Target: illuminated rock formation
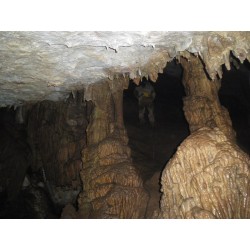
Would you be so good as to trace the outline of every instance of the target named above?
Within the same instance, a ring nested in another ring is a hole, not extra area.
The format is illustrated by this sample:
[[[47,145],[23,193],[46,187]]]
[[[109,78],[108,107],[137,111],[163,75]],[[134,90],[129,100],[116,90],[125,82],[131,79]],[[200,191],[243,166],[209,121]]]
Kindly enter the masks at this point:
[[[222,106],[220,104],[218,96],[218,92],[220,87],[220,84],[218,80],[211,81],[206,74],[204,67],[200,58],[185,53],[188,59],[182,58],[181,63],[184,69],[183,80],[183,84],[185,88],[186,96],[184,99],[184,112],[187,120],[189,124],[190,131],[191,133],[201,128],[206,126],[212,128],[218,127],[222,131],[230,138],[235,139],[235,133],[232,128],[232,124],[229,115],[228,111]]]
[[[131,161],[130,150],[127,145],[128,141],[125,129],[123,124],[122,107],[122,95],[123,89],[128,83],[128,79],[107,81],[98,86],[94,85],[90,93],[91,93],[94,106],[93,112],[91,116],[90,123],[87,129],[87,146],[82,153],[83,168],[81,172],[81,177],[83,185],[83,191],[80,195],[78,201],[79,212],[78,213],[80,218],[144,218],[148,199],[148,197],[143,187],[143,183]]]
[[[11,193],[16,196],[28,168],[44,171],[48,182],[53,184],[54,198],[63,206],[69,203],[63,211],[62,218],[142,218],[156,217],[158,210],[153,199],[148,203],[148,194],[131,158],[127,135],[123,121],[123,91],[132,79],[137,85],[143,77],[155,82],[167,63],[173,60],[179,61],[184,69],[183,82],[185,89],[184,110],[191,134],[182,144],[167,165],[161,178],[163,192],[159,217],[168,218],[249,218],[249,157],[235,145],[235,135],[228,112],[219,102],[218,95],[223,63],[229,71],[232,55],[238,64],[250,59],[250,32],[147,32],[0,32],[0,108],[15,110],[17,121],[24,126],[25,138],[15,143],[15,136],[8,137],[3,128],[1,139],[8,138],[1,144],[0,185],[1,191]],[[16,160],[14,165],[9,156],[13,154]],[[20,169],[17,161],[22,161]]]
[[[211,78],[215,80],[217,74],[222,75],[221,65],[225,63],[228,69],[230,68],[230,50],[242,63],[246,58],[250,60],[249,46],[250,32],[172,32],[164,31],[112,32],[0,32],[0,46],[1,52],[0,59],[1,63],[0,72],[0,107],[11,106],[21,106],[28,102],[38,102],[44,100],[58,101],[67,99],[72,91],[80,90],[84,87],[109,79],[125,76],[138,82],[141,77],[149,77],[152,81],[156,81],[158,74],[163,72],[167,62],[180,57],[181,52],[185,51],[195,54],[200,55]]]
[[[217,128],[212,129],[206,127],[193,132],[179,147],[176,153],[166,166],[163,172],[161,180],[163,194],[161,201],[162,218],[250,218],[250,173],[249,169],[250,165],[250,159],[248,155],[244,153],[234,144]]]

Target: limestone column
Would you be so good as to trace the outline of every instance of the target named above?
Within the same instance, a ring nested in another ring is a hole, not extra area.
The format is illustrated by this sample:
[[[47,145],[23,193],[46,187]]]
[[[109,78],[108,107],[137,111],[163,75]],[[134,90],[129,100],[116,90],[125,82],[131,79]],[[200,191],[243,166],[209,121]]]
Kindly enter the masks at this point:
[[[199,57],[185,54],[186,58],[181,58],[181,63],[184,69],[183,83],[185,88],[186,94],[184,101],[184,110],[186,118],[189,124],[191,135],[179,146],[175,155],[170,159],[162,173],[161,180],[161,187],[162,195],[160,205],[161,211],[160,218],[249,218],[250,214],[249,204],[250,200],[250,171],[249,173],[250,160],[249,156],[238,147],[235,142],[235,132],[233,131],[231,121],[227,110],[221,106],[218,97],[218,91],[220,87],[219,81],[210,81],[204,72],[203,65]]]
[[[218,92],[220,87],[220,82],[217,80],[213,81],[209,79],[204,70],[204,67],[200,58],[189,54],[188,59],[181,57],[181,63],[183,67],[184,71],[183,78],[183,84],[185,88],[186,96],[184,99],[184,110],[185,116],[189,124],[190,131],[191,133],[203,127],[207,127],[212,128],[218,127],[227,137],[234,140],[235,138],[235,133],[232,127],[232,123],[228,111],[222,106],[220,104],[218,96]]]
[[[129,147],[127,145],[128,141],[123,122],[122,97],[123,87],[128,79],[117,79],[113,81],[108,80],[102,83],[94,85],[88,90],[92,93],[86,95],[90,96],[94,106],[89,125],[87,129],[87,146],[82,152],[82,156],[83,168],[81,172],[81,177],[83,185],[83,191],[80,195],[78,201],[79,210],[77,215],[81,218],[144,218],[148,199],[148,197],[143,187],[143,183],[136,171],[131,159]]]

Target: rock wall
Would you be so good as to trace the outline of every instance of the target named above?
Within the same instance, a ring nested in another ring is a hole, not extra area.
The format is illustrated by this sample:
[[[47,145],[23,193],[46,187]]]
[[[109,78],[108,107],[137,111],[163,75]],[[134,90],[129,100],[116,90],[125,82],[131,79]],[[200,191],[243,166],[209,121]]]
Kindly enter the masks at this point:
[[[55,202],[62,206],[70,202],[71,203],[75,202],[78,195],[82,187],[79,173],[82,167],[81,154],[82,149],[86,146],[86,130],[88,123],[88,118],[91,111],[91,103],[84,101],[84,92],[78,92],[71,96],[64,102],[58,102],[44,101],[31,107],[28,112],[28,121],[27,123],[28,139],[33,155],[32,165],[33,172],[43,168],[47,180],[52,189],[52,195]]]
[[[181,145],[174,156],[168,163],[163,172],[161,181],[163,194],[161,201],[161,217],[166,218],[250,218],[250,158],[233,143],[217,128],[212,129],[207,127],[193,132]]]
[[[87,147],[83,149],[82,154],[83,168],[81,171],[81,177],[83,184],[83,191],[80,195],[78,201],[78,218],[144,218],[148,199],[148,196],[143,187],[143,183],[136,171],[132,163],[129,146],[127,146],[128,140],[123,121],[123,89],[128,86],[128,79],[118,79],[113,81],[109,80],[98,85],[93,85],[86,96],[91,98],[94,104],[94,108],[91,116],[90,123],[87,129]]]
[[[187,120],[189,124],[190,131],[191,133],[201,128],[206,126],[212,128],[218,127],[222,131],[230,138],[234,140],[235,138],[235,133],[232,127],[232,123],[228,111],[222,106],[220,104],[218,96],[218,92],[220,87],[220,82],[217,80],[211,81],[206,74],[202,62],[199,57],[194,56],[188,53],[184,54],[187,58],[181,58],[181,63],[184,69],[183,76],[183,84],[185,88],[186,96],[184,99],[184,112]]]

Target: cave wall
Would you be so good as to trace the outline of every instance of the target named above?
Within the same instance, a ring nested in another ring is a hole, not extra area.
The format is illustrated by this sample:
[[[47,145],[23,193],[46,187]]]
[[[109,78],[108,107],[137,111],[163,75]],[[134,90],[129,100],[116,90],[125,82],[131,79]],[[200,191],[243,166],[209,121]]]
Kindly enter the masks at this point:
[[[83,184],[83,191],[80,195],[78,201],[78,217],[83,218],[144,218],[148,199],[148,196],[144,189],[142,181],[133,165],[131,158],[127,135],[123,122],[123,89],[128,87],[128,78],[123,79],[109,80],[99,85],[94,85],[88,90],[91,96],[94,106],[89,125],[87,129],[87,147],[83,149],[82,154],[83,168],[81,171],[81,177]]]
[[[32,162],[31,166],[34,172],[43,169],[44,170],[46,178],[52,189],[54,202],[55,202],[62,206],[75,200],[82,187],[79,173],[82,167],[81,154],[82,149],[86,146],[86,130],[88,123],[88,118],[91,111],[91,103],[84,100],[84,92],[76,92],[74,96],[72,95],[65,101],[58,102],[44,101],[29,107],[28,112],[27,130],[28,140],[32,153]]]

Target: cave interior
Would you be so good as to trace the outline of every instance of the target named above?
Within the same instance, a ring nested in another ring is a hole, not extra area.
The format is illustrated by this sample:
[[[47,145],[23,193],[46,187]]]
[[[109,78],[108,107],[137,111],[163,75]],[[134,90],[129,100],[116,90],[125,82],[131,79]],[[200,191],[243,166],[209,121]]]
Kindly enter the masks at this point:
[[[175,57],[166,64],[162,71],[157,73],[156,80],[152,75],[148,80],[156,92],[154,103],[155,126],[151,128],[146,111],[144,125],[139,124],[138,112],[139,114],[138,102],[134,95],[134,90],[144,77],[137,78],[107,79],[101,84],[93,85],[91,99],[86,99],[86,88],[78,88],[70,93],[63,101],[44,100],[32,102],[28,101],[21,106],[10,105],[0,108],[0,212],[0,218],[30,219],[61,218],[196,218],[211,218],[211,214],[205,213],[190,203],[185,204],[180,213],[172,214],[168,199],[175,199],[170,195],[163,196],[170,184],[166,184],[166,189],[163,188],[166,179],[178,179],[175,175],[171,177],[172,165],[183,141],[201,131],[204,126],[213,129],[219,127],[230,138],[229,142],[223,139],[226,144],[236,146],[238,158],[246,161],[241,174],[247,175],[246,190],[250,190],[249,178],[250,130],[250,64],[246,58],[242,63],[231,53],[230,70],[226,63],[222,65],[222,75],[213,81],[202,63],[203,76],[191,75],[199,82],[208,82],[212,85],[218,84],[217,98],[211,100],[211,108],[205,105],[197,111],[192,109],[202,98],[205,99],[210,90],[203,96],[198,87],[188,86],[184,73],[187,69],[183,58]],[[232,128],[227,129],[219,119],[206,118],[211,110],[215,109],[225,107],[232,122]],[[216,204],[210,210],[222,217],[248,217],[250,212],[236,212],[235,208],[231,213],[214,212]],[[201,114],[201,126],[197,128],[196,118],[190,118],[189,113]],[[190,52],[191,60],[203,60]],[[231,130],[235,132],[235,138],[231,139]],[[117,87],[109,87],[117,80]],[[224,199],[219,205],[224,209]],[[249,211],[249,203],[243,206]],[[248,192],[243,197],[248,197]],[[194,96],[200,99],[194,100]]]

